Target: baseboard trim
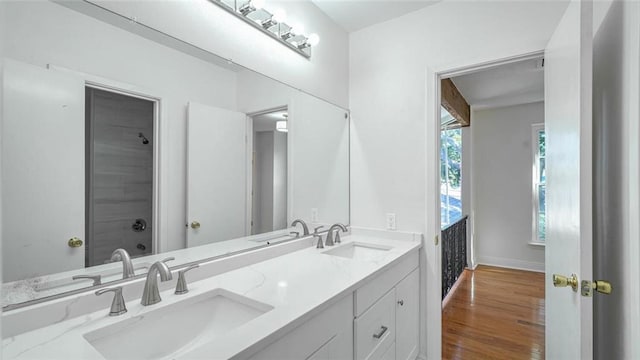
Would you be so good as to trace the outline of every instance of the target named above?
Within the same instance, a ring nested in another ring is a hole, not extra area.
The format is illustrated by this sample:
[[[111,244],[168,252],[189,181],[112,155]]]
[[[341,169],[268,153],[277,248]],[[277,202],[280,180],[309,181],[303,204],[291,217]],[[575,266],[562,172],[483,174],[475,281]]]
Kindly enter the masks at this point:
[[[545,265],[544,263],[525,261],[521,260],[486,256],[482,256],[478,255],[476,264],[493,266],[514,269],[530,271],[539,272],[545,273]]]

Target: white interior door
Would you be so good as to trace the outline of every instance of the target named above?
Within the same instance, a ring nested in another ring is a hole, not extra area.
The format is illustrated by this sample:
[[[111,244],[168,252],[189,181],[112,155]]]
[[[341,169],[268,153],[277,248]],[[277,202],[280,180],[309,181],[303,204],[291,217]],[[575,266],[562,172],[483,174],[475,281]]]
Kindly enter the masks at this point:
[[[71,75],[15,61],[5,59],[3,79],[2,158],[3,228],[2,270],[4,281],[11,281],[46,274],[60,272],[84,267],[85,246],[71,248],[68,244],[69,238],[76,237],[84,240],[85,230],[85,170],[84,81]]]
[[[247,127],[245,114],[195,103],[188,104],[187,207],[187,246],[191,247],[245,236],[247,210],[246,190],[247,162],[246,131]]]
[[[571,287],[561,288],[554,287],[552,278],[553,274],[568,276],[575,273],[579,281],[592,279],[592,54],[592,4],[588,1],[571,1],[564,15],[545,49],[545,127],[547,143],[546,246],[546,317],[546,357],[550,359],[592,359],[593,327],[592,298],[581,296],[580,283],[575,293]]]

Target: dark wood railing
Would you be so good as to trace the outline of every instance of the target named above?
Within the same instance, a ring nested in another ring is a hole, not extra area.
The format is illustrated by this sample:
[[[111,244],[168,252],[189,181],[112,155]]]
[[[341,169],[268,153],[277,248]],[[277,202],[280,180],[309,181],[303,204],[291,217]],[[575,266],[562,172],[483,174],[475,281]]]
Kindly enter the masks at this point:
[[[467,243],[466,239],[467,231],[467,220],[468,216],[464,216],[463,218],[441,230],[442,254],[442,298],[444,299],[466,267],[467,267]]]

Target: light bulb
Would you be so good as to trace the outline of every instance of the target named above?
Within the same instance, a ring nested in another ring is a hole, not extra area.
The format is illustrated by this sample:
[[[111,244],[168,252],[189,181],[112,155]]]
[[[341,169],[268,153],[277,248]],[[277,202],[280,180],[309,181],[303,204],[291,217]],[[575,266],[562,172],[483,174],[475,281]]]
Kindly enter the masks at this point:
[[[274,11],[272,18],[276,23],[281,23],[286,21],[286,12],[282,9],[278,9]]]
[[[315,46],[319,43],[320,39],[318,35],[314,33],[313,33],[309,35],[306,42],[311,46]]]
[[[257,10],[262,9],[264,5],[265,1],[266,0],[251,0],[250,2],[252,7],[253,7]]]

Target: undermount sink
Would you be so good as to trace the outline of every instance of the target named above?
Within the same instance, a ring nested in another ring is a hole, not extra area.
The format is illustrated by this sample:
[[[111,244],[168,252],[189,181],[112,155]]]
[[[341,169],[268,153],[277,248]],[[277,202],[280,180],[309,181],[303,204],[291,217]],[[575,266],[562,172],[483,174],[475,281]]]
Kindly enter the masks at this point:
[[[374,260],[383,255],[393,247],[356,242],[345,244],[323,252],[324,254],[342,257],[351,259],[366,260]]]
[[[149,312],[85,334],[84,338],[106,359],[159,359],[176,356],[198,345],[209,341],[219,335],[228,332],[273,309],[271,306],[222,289],[215,289],[208,292]]]

